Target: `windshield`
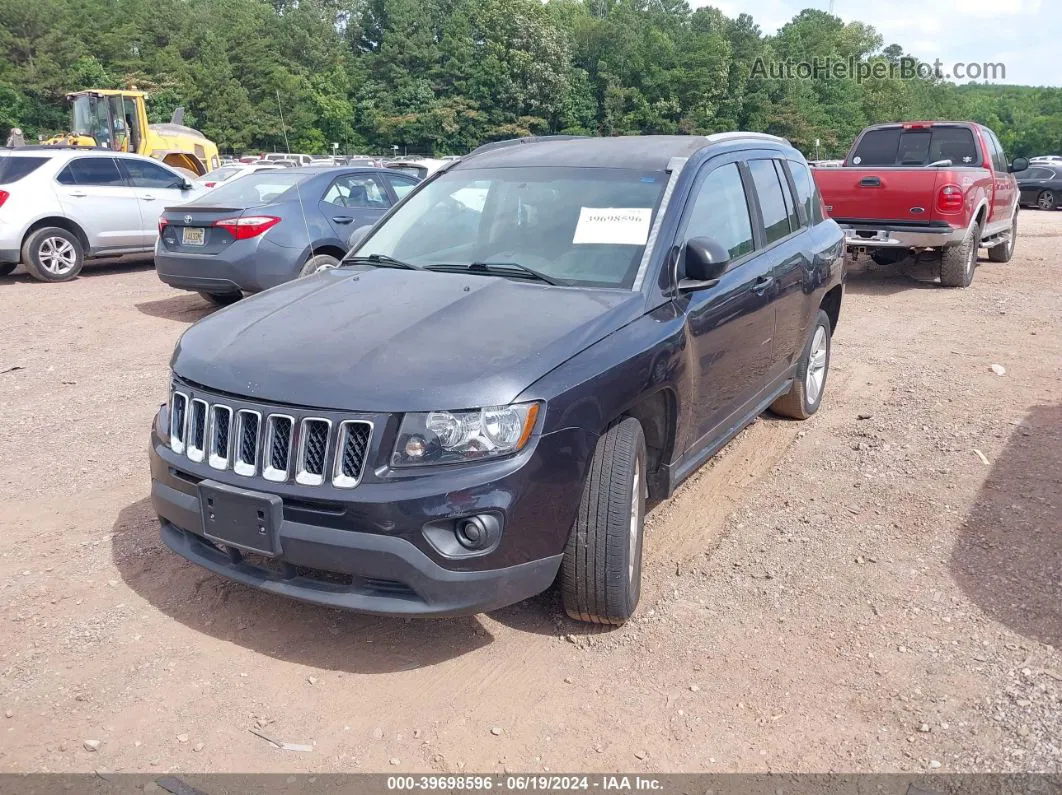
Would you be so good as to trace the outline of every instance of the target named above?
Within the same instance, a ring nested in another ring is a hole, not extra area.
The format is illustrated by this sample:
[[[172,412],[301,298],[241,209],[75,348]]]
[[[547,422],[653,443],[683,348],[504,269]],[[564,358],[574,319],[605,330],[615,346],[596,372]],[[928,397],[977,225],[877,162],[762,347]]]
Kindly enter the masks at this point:
[[[534,270],[563,284],[629,288],[633,284],[653,219],[668,177],[665,173],[603,168],[536,167],[461,170],[444,174],[408,198],[385,223],[357,248],[356,256],[382,255],[422,267],[479,263],[514,264]]]
[[[72,132],[93,137],[99,146],[111,148],[112,140],[107,104],[90,95],[82,95],[74,98],[72,105],[72,119],[73,127]]]
[[[223,203],[241,207],[252,207],[270,203],[276,200],[298,183],[308,178],[307,174],[289,173],[279,169],[255,173],[227,182],[210,192],[205,201],[213,205]]]

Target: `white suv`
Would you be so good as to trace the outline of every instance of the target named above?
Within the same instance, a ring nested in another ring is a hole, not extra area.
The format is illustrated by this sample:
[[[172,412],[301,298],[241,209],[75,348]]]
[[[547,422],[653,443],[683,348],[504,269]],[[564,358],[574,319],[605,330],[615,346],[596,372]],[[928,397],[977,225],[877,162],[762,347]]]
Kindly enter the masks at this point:
[[[158,232],[158,220],[164,208],[183,204],[202,194],[206,189],[192,184],[185,175],[148,157],[93,149],[35,146],[0,150],[0,275],[10,274],[21,260],[29,274],[45,282],[72,280],[82,268],[85,258],[153,252]]]

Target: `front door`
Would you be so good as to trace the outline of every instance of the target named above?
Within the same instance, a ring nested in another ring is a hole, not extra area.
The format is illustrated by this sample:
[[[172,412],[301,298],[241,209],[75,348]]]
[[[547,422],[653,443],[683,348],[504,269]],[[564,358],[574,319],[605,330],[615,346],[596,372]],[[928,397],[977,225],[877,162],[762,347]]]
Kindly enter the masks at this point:
[[[158,233],[158,221],[165,208],[179,206],[190,201],[199,194],[195,189],[185,187],[188,182],[184,176],[160,164],[151,161],[132,158],[120,158],[118,162],[128,183],[135,189],[140,209],[141,218],[140,245],[146,248],[154,246]]]
[[[766,381],[772,363],[775,320],[771,303],[772,261],[758,252],[744,170],[733,158],[722,156],[705,164],[687,204],[678,241],[680,245],[695,237],[711,237],[723,245],[731,254],[731,264],[716,286],[679,297],[685,311],[688,333],[695,351],[696,393],[691,397],[695,431],[687,441],[687,451],[693,453],[714,438],[725,434],[738,419],[742,408]]]
[[[113,156],[87,156],[71,160],[56,176],[56,190],[65,214],[86,232],[92,254],[135,250],[142,247],[142,224],[136,189],[126,183]]]

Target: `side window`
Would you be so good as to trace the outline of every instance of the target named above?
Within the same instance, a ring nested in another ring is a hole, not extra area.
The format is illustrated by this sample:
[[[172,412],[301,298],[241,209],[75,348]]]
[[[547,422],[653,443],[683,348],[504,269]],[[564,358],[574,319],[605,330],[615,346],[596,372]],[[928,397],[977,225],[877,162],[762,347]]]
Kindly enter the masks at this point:
[[[815,225],[824,220],[822,213],[821,201],[810,170],[805,164],[790,160],[788,164],[796,187],[798,203],[802,204],[805,209],[805,215],[810,225]]]
[[[767,246],[791,233],[788,213],[781,185],[772,160],[750,160],[749,165],[762,213]]]
[[[369,174],[362,175],[354,174],[341,177],[334,181],[324,196],[323,201],[342,207],[355,208],[385,208],[389,206],[388,195],[376,176]]]
[[[162,166],[151,162],[131,159],[121,159],[120,163],[127,175],[131,185],[140,188],[154,188],[158,189],[177,188],[181,187],[181,177]]]
[[[728,249],[732,259],[736,260],[754,250],[753,234],[748,202],[737,165],[732,163],[718,167],[707,176],[700,187],[694,201],[685,235],[686,239],[703,236],[712,237]]]
[[[102,186],[115,186],[126,187],[125,183],[114,159],[110,157],[93,157],[91,158],[80,158],[73,160],[58,173],[57,180],[60,184],[69,185]]]
[[[773,160],[779,182],[782,187],[782,191],[791,230],[796,231],[802,226],[789,183],[781,160]]]
[[[389,175],[387,178],[394,192],[398,199],[402,198],[414,188],[418,184],[418,180],[410,178],[402,177],[395,175]]]
[[[1008,173],[1008,165],[1006,156],[998,139],[994,132],[988,130],[989,139],[992,145],[993,151],[993,162],[994,170],[1003,173]]]

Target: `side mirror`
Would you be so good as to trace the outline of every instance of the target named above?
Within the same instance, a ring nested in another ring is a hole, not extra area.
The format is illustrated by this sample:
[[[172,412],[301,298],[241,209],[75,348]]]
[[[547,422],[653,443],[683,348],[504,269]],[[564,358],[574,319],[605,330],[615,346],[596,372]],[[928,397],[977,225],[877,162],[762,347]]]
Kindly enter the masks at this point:
[[[1010,165],[1009,172],[1014,173],[1027,170],[1029,168],[1030,164],[1028,159],[1023,157],[1019,157],[1014,159]]]
[[[731,261],[729,251],[715,239],[708,237],[699,237],[688,240],[680,253],[680,276],[679,287],[680,291],[686,292],[715,286]]]
[[[347,242],[348,244],[348,250],[356,247],[366,236],[372,228],[372,224],[362,226],[354,230],[350,235]]]

